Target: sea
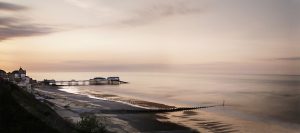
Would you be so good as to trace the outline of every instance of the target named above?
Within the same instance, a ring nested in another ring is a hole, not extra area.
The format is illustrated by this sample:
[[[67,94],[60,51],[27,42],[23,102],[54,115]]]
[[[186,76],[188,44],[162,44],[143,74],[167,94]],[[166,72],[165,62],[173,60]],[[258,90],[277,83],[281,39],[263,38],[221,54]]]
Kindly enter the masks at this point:
[[[87,95],[92,94],[85,92],[90,92],[102,94],[111,94],[123,97],[131,98],[160,103],[180,107],[208,106],[213,105],[222,105],[226,105],[202,110],[198,110],[194,113],[180,112],[166,115],[168,121],[172,121],[184,125],[202,130],[210,130],[207,132],[216,132],[214,127],[210,129],[206,122],[201,124],[202,121],[211,122],[213,121],[229,125],[231,125],[230,131],[234,132],[300,132],[300,75],[284,75],[262,74],[224,74],[192,73],[156,72],[37,72],[27,74],[31,77],[38,80],[50,79],[61,80],[85,80],[97,77],[103,77],[118,76],[123,81],[129,82],[129,84],[90,86],[78,86],[66,87],[62,90],[72,93]]]

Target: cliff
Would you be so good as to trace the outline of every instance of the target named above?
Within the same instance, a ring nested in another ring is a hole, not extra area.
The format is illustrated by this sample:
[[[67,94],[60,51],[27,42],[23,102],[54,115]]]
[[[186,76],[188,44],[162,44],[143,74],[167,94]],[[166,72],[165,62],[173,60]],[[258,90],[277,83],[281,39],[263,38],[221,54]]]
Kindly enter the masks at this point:
[[[0,132],[27,133],[76,133],[75,126],[61,118],[57,113],[44,103],[41,102],[35,99],[33,95],[24,91],[17,86],[9,82],[0,81]]]

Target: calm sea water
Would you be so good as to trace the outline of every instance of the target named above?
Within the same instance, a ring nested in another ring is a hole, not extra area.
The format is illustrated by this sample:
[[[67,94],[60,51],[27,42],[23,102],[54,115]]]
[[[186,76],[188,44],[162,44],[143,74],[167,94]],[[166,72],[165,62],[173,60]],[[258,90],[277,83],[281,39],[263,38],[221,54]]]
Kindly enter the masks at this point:
[[[224,100],[226,105],[230,105],[230,107],[225,113],[232,115],[238,114],[245,117],[252,116],[259,119],[275,121],[279,121],[300,124],[300,76],[286,75],[268,75],[216,74],[186,73],[152,73],[130,72],[84,72],[78,73],[68,72],[66,73],[30,73],[29,75],[34,78],[40,80],[45,79],[68,80],[74,79],[78,80],[83,79],[89,79],[98,76],[106,77],[111,76],[119,76],[121,80],[130,82],[129,84],[125,84],[114,86],[85,86],[77,87],[78,90],[83,92],[87,90],[90,91],[102,93],[116,94],[122,96],[134,98],[179,106],[191,106],[208,105],[221,104]]]

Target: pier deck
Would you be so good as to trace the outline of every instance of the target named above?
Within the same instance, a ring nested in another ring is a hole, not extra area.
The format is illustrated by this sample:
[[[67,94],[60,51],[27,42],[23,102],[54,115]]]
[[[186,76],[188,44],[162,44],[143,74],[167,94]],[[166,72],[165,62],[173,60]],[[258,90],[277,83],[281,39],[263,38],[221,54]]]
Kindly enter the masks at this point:
[[[47,80],[43,81],[46,82],[50,85],[65,86],[81,86],[96,85],[113,85],[126,84],[129,82],[121,81],[108,81],[107,83],[95,84],[91,84],[91,80],[57,80],[59,81],[53,80]]]

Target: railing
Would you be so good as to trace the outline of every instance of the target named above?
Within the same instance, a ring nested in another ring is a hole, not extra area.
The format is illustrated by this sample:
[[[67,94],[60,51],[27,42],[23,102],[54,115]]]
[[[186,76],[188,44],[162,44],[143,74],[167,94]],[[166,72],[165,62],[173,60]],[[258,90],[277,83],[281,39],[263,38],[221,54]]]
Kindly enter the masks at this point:
[[[58,81],[52,80],[47,82],[49,82],[49,85],[62,86],[80,86],[95,85],[111,85],[122,84],[126,84],[129,82],[121,81],[109,81],[108,79],[107,83],[101,83],[96,81],[95,83],[95,80],[92,84],[90,80],[76,80],[62,81]]]

